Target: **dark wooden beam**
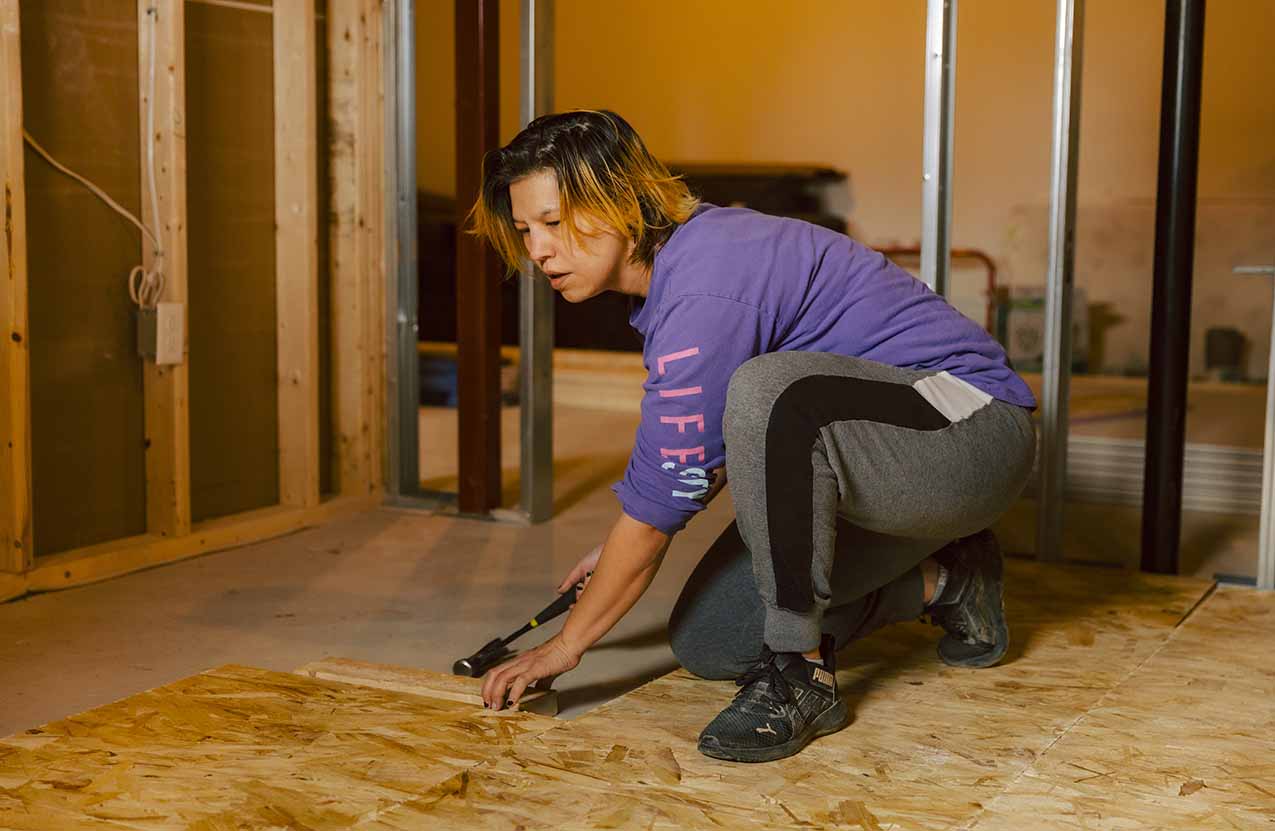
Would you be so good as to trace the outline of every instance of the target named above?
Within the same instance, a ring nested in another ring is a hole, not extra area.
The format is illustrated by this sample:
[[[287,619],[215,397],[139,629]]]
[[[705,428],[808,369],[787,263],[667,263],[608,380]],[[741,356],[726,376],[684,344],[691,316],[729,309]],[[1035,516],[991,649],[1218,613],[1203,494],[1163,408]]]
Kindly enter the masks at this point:
[[[480,192],[483,154],[499,146],[498,34],[498,0],[456,0],[457,206],[458,210],[456,271],[458,327],[459,471],[459,510],[465,513],[483,513],[500,506],[500,272],[495,254],[487,244],[466,233],[464,220]]]
[[[1144,571],[1173,574],[1178,572],[1181,520],[1195,228],[1205,10],[1205,0],[1167,0],[1166,15],[1155,248],[1142,535],[1141,566]]]

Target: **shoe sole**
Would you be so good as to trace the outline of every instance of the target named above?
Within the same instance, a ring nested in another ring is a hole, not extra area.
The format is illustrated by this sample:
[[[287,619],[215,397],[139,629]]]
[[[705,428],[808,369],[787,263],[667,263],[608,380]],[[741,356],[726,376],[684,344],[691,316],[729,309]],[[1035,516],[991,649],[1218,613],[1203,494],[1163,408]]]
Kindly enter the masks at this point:
[[[705,747],[701,742],[697,748],[702,754],[719,760],[749,763],[756,763],[774,761],[794,755],[800,751],[813,740],[839,731],[850,723],[850,714],[848,706],[844,700],[838,699],[834,704],[814,719],[802,733],[785,743],[771,747],[759,748],[725,748],[718,746]]]
[[[1009,641],[1009,631],[1003,615],[996,629],[996,646],[986,652],[963,659],[950,658],[942,652],[941,645],[938,653],[940,658],[946,665],[961,668],[985,668],[993,666],[1000,662],[1008,651]]]
[[[940,658],[946,665],[961,668],[987,668],[995,665],[1003,659],[1008,649],[1010,637],[1007,623],[1004,613],[1003,590],[1003,575],[998,568],[996,579],[1000,583],[999,602],[1001,612],[995,624],[993,647],[984,653],[964,658],[950,658],[942,652],[942,643],[939,644],[938,653]]]

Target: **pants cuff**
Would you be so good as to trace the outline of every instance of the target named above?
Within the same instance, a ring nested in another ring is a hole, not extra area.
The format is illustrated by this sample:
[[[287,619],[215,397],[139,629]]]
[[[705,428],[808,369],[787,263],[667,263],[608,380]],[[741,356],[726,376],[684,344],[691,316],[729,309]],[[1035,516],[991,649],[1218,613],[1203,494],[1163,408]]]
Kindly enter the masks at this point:
[[[799,613],[769,605],[766,609],[764,628],[764,643],[774,652],[806,652],[819,648],[822,632],[822,610],[816,610],[809,613]]]

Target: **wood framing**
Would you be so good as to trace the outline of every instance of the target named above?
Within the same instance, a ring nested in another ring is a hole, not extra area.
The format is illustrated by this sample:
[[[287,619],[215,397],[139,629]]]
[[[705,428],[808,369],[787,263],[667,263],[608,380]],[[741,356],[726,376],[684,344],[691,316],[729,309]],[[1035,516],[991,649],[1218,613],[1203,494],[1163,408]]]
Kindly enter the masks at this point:
[[[378,492],[384,490],[390,463],[387,438],[388,421],[386,407],[388,353],[387,340],[388,325],[386,289],[388,282],[387,228],[390,219],[386,207],[386,83],[384,40],[386,21],[384,0],[363,0],[364,16],[362,62],[361,121],[362,151],[359,155],[362,168],[363,208],[361,231],[365,263],[369,270],[369,289],[371,300],[365,309],[370,347],[365,349],[365,388],[371,401],[369,435],[371,462],[370,474]]]
[[[278,347],[278,421],[280,480],[280,504],[291,507],[310,507],[320,503],[319,440],[319,368],[317,131],[316,22],[313,0],[276,0],[274,7],[275,174],[276,186],[276,267]]]
[[[466,513],[484,513],[501,505],[500,371],[500,316],[499,267],[491,247],[465,231],[468,210],[480,193],[483,155],[499,145],[498,54],[498,2],[494,0],[456,0],[457,204],[456,278],[459,356],[458,375],[459,443],[459,509]]]
[[[191,522],[189,364],[144,367],[147,452],[147,533],[39,558],[33,558],[27,293],[18,0],[0,0],[0,166],[4,188],[4,232],[0,239],[0,513],[0,601],[27,593],[70,587],[217,550],[263,540],[379,505],[385,479],[386,236],[383,0],[358,0],[329,4],[333,209],[331,219],[318,217],[318,98],[316,13],[312,0],[276,0],[273,7],[274,33],[275,168],[280,505],[203,522]],[[148,226],[158,228],[164,257],[165,301],[188,304],[185,23],[183,0],[138,0],[139,113],[143,155],[151,137],[147,119],[151,59],[155,66],[154,134],[158,213],[152,206],[148,178],[143,180],[143,216]],[[320,229],[331,234],[335,448],[338,495],[320,500],[318,244]],[[153,245],[144,240],[145,267],[155,265]]]
[[[180,303],[183,315],[187,315],[187,252],[184,0],[138,0],[139,40],[139,81],[143,183],[142,213],[144,224],[158,231],[162,247],[164,286],[161,302]],[[164,538],[190,533],[191,505],[189,397],[189,363],[184,359],[181,364],[161,365],[148,361],[144,366],[147,498],[147,527],[150,533]],[[155,182],[159,214],[156,218],[149,194],[149,167],[146,157],[151,62],[153,58],[155,79],[153,126]],[[143,239],[144,268],[153,269],[156,256],[150,241]],[[188,354],[189,324],[183,325],[183,355]]]
[[[18,0],[0,0],[0,175],[3,179],[3,233],[0,237],[0,263],[4,264],[0,280],[0,470],[0,572],[21,572],[30,568],[33,554],[28,327],[28,299],[25,220],[25,188],[23,153],[21,51]]]
[[[48,591],[92,583],[138,570],[184,559],[215,551],[267,540],[333,519],[374,508],[379,502],[375,497],[330,499],[312,508],[272,507],[193,524],[189,535],[179,538],[163,537],[153,534],[118,540],[41,558],[26,576],[24,591]]]
[[[373,288],[383,282],[383,248],[377,218],[382,209],[380,159],[382,110],[378,102],[380,86],[379,54],[372,55],[371,40],[379,41],[380,14],[369,13],[370,2],[332,4],[328,16],[330,153],[332,207],[330,233],[332,343],[331,347],[336,491],[347,496],[376,491],[380,480],[379,459],[375,456],[379,387],[376,383],[383,353],[380,296]]]

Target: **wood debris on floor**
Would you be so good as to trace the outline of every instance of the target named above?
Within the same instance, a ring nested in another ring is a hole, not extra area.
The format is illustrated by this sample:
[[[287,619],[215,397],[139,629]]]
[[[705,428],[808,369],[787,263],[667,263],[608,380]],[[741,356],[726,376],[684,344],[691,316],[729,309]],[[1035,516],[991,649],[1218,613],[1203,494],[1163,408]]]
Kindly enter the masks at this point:
[[[1159,827],[1173,829],[1266,827],[1275,815],[1275,674],[1268,645],[1275,640],[1275,595],[1213,587],[1204,581],[1010,561],[1007,576],[1014,645],[1004,666],[976,671],[946,668],[933,655],[938,631],[922,623],[894,626],[842,652],[839,681],[856,717],[848,728],[777,764],[739,765],[707,759],[694,750],[698,730],[735,694],[734,684],[700,681],[678,670],[571,722],[523,712],[494,714],[468,703],[330,681],[312,666],[297,676],[231,666],[202,674],[0,742],[0,827],[21,829],[108,828],[512,829],[521,828],[750,828],[971,829]],[[430,673],[335,661],[325,671],[429,687]],[[463,698],[465,679],[448,679]]]

